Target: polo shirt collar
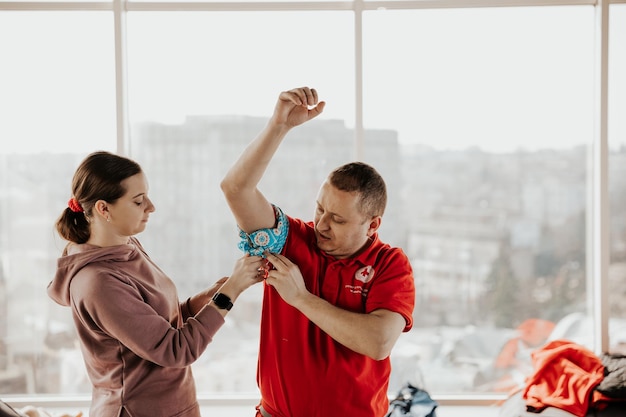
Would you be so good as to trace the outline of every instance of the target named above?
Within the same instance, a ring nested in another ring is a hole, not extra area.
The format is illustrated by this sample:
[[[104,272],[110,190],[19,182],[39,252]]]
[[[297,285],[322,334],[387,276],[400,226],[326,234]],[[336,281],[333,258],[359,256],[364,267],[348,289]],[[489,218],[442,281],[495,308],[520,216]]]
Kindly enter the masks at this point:
[[[325,257],[329,258],[333,260],[333,262],[343,263],[344,265],[348,265],[357,262],[364,266],[369,265],[374,265],[376,261],[377,255],[380,247],[382,243],[378,237],[377,232],[371,236],[367,244],[355,255],[351,257],[343,259],[336,259],[323,251],[321,251]]]

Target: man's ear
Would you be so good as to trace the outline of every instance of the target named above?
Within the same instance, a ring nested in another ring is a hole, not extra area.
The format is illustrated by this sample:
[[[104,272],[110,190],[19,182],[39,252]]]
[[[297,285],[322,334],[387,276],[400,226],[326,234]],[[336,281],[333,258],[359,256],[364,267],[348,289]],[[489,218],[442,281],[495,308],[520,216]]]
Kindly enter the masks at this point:
[[[372,236],[375,232],[376,233],[380,226],[382,222],[382,217],[380,216],[374,216],[369,222],[369,227],[367,233],[368,236]]]

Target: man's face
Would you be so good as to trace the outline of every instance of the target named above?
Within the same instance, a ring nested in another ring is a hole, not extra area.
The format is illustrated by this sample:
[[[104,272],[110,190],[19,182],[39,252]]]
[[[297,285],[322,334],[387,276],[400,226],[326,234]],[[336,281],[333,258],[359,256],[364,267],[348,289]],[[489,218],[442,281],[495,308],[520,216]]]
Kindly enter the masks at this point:
[[[359,193],[341,191],[326,181],[321,187],[318,195],[314,219],[317,244],[321,250],[338,259],[342,259],[352,256],[364,246],[371,235],[375,233],[380,224],[381,216],[369,217],[360,212],[358,206],[360,199]]]

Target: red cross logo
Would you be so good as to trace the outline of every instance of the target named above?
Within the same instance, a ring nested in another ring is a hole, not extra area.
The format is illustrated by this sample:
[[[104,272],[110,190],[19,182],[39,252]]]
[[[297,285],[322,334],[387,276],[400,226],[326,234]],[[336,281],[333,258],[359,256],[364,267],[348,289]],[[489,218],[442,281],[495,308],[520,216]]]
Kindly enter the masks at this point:
[[[356,271],[355,275],[355,279],[356,279],[364,283],[366,283],[373,278],[374,274],[374,269],[370,266],[365,266]]]

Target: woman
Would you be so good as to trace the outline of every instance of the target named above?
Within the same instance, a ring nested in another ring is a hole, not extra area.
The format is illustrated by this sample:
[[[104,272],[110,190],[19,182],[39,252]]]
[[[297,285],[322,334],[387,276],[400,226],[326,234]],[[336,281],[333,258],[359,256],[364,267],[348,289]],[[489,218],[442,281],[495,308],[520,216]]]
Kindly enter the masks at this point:
[[[69,242],[58,261],[57,273],[48,287],[48,295],[58,303],[71,308],[88,374],[93,385],[90,417],[115,416],[183,417],[200,416],[195,387],[190,366],[202,353],[224,322],[224,318],[240,293],[262,279],[262,257],[246,256],[236,262],[231,276],[220,279],[213,286],[181,303],[174,284],[148,256],[135,236],[145,229],[149,216],[156,209],[148,196],[148,183],[140,166],[130,159],[106,152],[96,152],[89,155],[80,165],[74,175],[72,187],[73,196],[56,223],[58,234]]]

